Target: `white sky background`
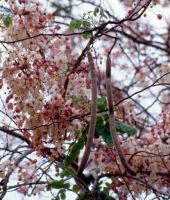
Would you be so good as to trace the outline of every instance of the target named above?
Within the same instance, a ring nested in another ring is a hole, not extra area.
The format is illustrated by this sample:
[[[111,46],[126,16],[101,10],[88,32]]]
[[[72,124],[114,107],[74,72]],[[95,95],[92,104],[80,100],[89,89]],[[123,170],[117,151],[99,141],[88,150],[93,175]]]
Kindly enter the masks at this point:
[[[153,8],[148,10],[147,13],[147,17],[142,17],[148,24],[148,22],[152,24],[152,26],[154,26],[161,30],[162,30],[162,28],[166,26],[166,22],[165,24],[164,17],[163,19],[163,20],[157,20],[157,14],[163,14],[163,17],[165,16],[167,16],[167,18],[165,20],[168,21],[169,11],[168,7],[166,10],[164,7],[163,11],[160,6],[154,6]],[[36,196],[26,197],[14,191],[14,192],[7,193],[7,194],[4,199],[5,200],[45,200],[51,200],[51,194],[48,192],[44,192],[42,196]],[[107,0],[115,12],[115,13],[119,18],[124,16],[123,15],[124,11],[123,8],[120,7],[118,3],[120,1],[116,0]],[[76,12],[85,13],[88,11],[92,11],[94,7],[86,6],[83,3],[83,6],[80,11],[80,9],[78,10],[77,8]],[[71,200],[75,198],[75,196],[73,193],[69,192],[68,194],[67,192],[68,197],[67,200]],[[150,200],[154,197],[151,195],[149,196],[148,196],[146,200]],[[117,74],[118,78],[121,78],[121,74],[119,71]],[[14,181],[11,181],[11,184],[16,182],[16,180],[12,180]],[[102,2],[107,2],[103,0]],[[146,101],[148,102],[148,98]]]

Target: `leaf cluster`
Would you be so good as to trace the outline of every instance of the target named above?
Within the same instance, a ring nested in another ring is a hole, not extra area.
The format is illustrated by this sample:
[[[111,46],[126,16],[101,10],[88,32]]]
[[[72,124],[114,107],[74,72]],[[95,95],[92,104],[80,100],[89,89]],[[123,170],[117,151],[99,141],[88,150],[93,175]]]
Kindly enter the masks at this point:
[[[67,191],[70,187],[70,184],[64,181],[66,180],[62,179],[60,180],[55,180],[49,183],[47,187],[47,190],[56,189],[58,189],[59,190],[57,196],[51,200],[65,200],[66,198],[66,189]]]
[[[97,135],[102,137],[105,143],[110,147],[112,147],[112,139],[111,134],[109,128],[109,116],[107,112],[105,110],[107,109],[107,102],[105,97],[102,97],[98,99],[97,104],[98,111],[102,112],[100,113],[97,117],[96,126],[96,133]],[[137,133],[137,129],[123,122],[117,120],[116,119],[115,124],[116,131],[122,134],[126,133],[129,136],[131,136]]]
[[[85,144],[85,136],[83,136],[79,138],[78,139],[71,147],[70,151],[68,155],[64,161],[64,166],[67,167],[76,160],[76,159],[79,155],[80,154],[80,150],[83,149],[83,148]]]
[[[72,20],[70,23],[69,27],[71,31],[75,31],[76,29],[80,30],[78,29],[84,28],[82,29],[87,30],[91,28],[91,24],[88,20],[84,19],[80,19],[76,20]],[[86,30],[83,34],[83,38],[86,39],[90,38],[91,36],[91,32],[87,31]]]

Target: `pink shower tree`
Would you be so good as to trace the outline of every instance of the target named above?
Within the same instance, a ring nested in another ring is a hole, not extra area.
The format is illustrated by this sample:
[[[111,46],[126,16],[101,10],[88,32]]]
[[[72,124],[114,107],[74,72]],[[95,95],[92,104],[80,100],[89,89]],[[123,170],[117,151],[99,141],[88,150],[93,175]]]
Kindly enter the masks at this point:
[[[170,56],[170,26],[166,9],[169,5],[169,1],[150,0],[140,1],[135,0],[117,1],[122,10],[120,16],[116,12],[116,7],[113,2],[109,4],[83,0],[77,1],[72,0],[61,3],[55,1],[21,0],[7,0],[1,8],[1,34],[0,95],[1,100],[0,143],[0,199],[4,198],[8,192],[14,190],[29,196],[40,194],[48,190],[52,192],[52,199],[66,199],[69,190],[77,195],[77,200],[86,199],[127,199],[130,195],[133,200],[143,193],[147,196],[151,193],[159,198],[170,199],[170,177],[170,66],[169,62]],[[111,125],[109,121],[111,114],[108,100],[109,98],[105,66],[107,58],[111,59],[112,78],[110,83],[113,100],[113,113],[115,120],[111,122],[115,129],[120,148],[129,167],[135,173],[129,173],[123,163],[117,147],[114,143],[110,129]],[[88,4],[90,11],[81,13],[81,9]],[[84,166],[80,168],[83,156],[85,157]],[[89,129],[93,130],[92,139],[88,137],[90,133]],[[166,12],[157,13],[156,7]],[[15,177],[16,183],[11,182]],[[153,21],[149,21],[150,14]],[[159,30],[156,24],[161,25]],[[97,91],[97,97],[93,92]],[[44,9],[48,5],[48,9]]]

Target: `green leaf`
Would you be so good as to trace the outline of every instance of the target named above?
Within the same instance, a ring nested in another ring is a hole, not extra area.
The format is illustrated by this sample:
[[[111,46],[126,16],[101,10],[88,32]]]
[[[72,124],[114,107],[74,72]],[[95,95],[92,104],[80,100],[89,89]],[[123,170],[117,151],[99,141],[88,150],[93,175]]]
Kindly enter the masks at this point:
[[[74,95],[70,96],[71,99],[73,104],[81,103],[83,99],[79,96],[75,96]]]
[[[89,32],[84,32],[83,35],[84,40],[85,39],[89,39],[91,37],[91,33]]]
[[[59,196],[56,197],[51,200],[60,200]]]
[[[101,125],[103,125],[104,121],[105,121],[103,115],[97,115],[96,122],[96,126],[99,125],[103,124]]]
[[[69,155],[68,155],[64,161],[65,168],[66,167],[67,167],[73,162],[74,162],[80,153],[80,150],[84,147],[85,141],[85,137],[80,137],[82,138],[79,138],[77,142],[75,142],[71,148]]]
[[[96,124],[96,132],[100,137],[101,135],[103,139],[106,144],[110,147],[112,147],[113,146],[112,141],[112,139],[108,124],[107,122],[105,125],[101,124]]]
[[[100,111],[102,111],[106,109],[107,107],[107,102],[105,97],[100,97],[102,98],[97,99],[97,109]]]
[[[82,24],[82,20],[76,20],[76,28],[79,29],[80,29],[80,28]]]
[[[102,115],[105,121],[108,121],[109,120],[109,116],[107,112],[103,112]]]
[[[12,24],[12,17],[9,15],[8,15],[3,19],[3,23],[8,29]]]
[[[63,190],[60,190],[60,198],[63,200],[67,199],[66,198],[66,194],[64,193],[67,191]]]
[[[71,31],[74,31],[76,27],[75,19],[74,21],[73,19],[70,23],[69,27]]]
[[[57,177],[61,177],[62,178],[70,176],[70,172],[69,174],[66,170],[62,170],[61,172],[56,174],[55,176]]]
[[[89,21],[85,20],[82,21],[82,26],[86,29],[92,28],[91,27],[91,23]]]
[[[72,20],[70,23],[69,27],[71,31],[74,31],[76,29],[80,29],[80,28],[82,24],[82,20]]]
[[[73,190],[76,194],[78,192],[80,188],[79,187],[78,185],[73,185],[72,191]]]
[[[109,127],[109,115],[107,113],[103,113],[103,114],[98,115],[96,121],[96,133],[97,135],[102,137],[105,143],[110,147],[112,147],[113,146],[112,139]],[[115,127],[117,132],[122,133],[122,134],[127,133],[129,137],[130,136],[133,135],[137,133],[137,129],[133,127],[122,122],[116,120],[115,123]]]
[[[131,126],[119,121],[115,121],[116,130],[121,133],[127,133],[129,137],[130,136],[133,135],[137,133],[137,129]]]
[[[114,200],[116,199],[112,197],[109,195],[109,190],[107,191],[99,191],[98,193],[101,199]]]
[[[51,182],[50,182],[47,187],[47,190],[54,189],[69,189],[70,185],[69,183],[64,183],[64,180],[55,180]]]

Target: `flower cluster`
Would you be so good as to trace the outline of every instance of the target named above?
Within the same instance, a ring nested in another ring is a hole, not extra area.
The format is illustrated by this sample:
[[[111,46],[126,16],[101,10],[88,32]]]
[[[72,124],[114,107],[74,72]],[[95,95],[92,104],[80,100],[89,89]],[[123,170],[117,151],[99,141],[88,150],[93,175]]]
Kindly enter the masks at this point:
[[[74,123],[65,121],[73,116],[83,113],[88,111],[87,107],[88,103],[88,91],[86,81],[87,73],[88,73],[86,64],[82,64],[77,72],[72,72],[74,62],[78,54],[74,53],[71,44],[71,39],[64,37],[58,36],[58,30],[61,28],[57,25],[53,25],[51,21],[51,15],[42,12],[40,8],[40,2],[32,0],[34,1],[9,1],[10,7],[14,15],[13,19],[13,23],[4,33],[4,39],[12,43],[7,46],[8,52],[2,70],[3,83],[1,79],[1,85],[7,84],[8,88],[8,92],[6,100],[6,104],[11,113],[14,120],[19,128],[35,129],[29,132],[24,132],[24,137],[26,137],[32,141],[31,147],[35,148],[41,155],[45,155],[43,150],[45,145],[52,144],[56,156],[63,153],[63,146],[64,141],[69,135],[65,136],[66,131],[73,136],[74,128]],[[84,98],[84,104],[80,106],[73,103],[73,99],[76,95]],[[65,86],[68,78],[69,83],[68,88]]]

